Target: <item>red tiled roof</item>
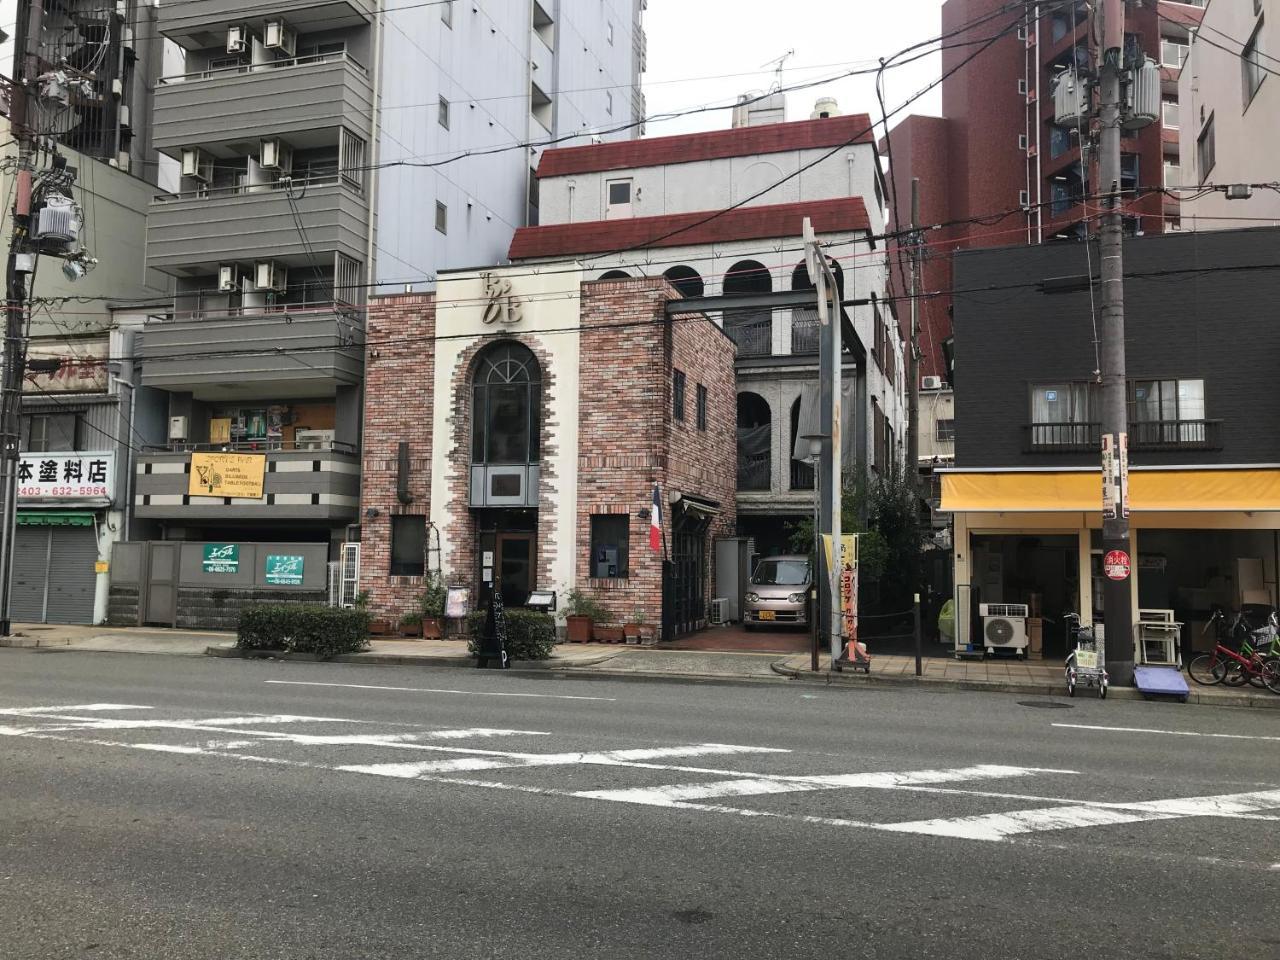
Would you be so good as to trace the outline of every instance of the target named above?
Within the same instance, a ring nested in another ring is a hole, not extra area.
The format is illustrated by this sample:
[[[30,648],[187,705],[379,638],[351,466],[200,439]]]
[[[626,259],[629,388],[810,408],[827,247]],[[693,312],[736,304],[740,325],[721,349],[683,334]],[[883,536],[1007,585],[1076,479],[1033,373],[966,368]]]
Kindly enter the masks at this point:
[[[853,115],[672,136],[622,141],[548,150],[543,153],[536,175],[541,178],[592,172],[694,162],[740,156],[837,147],[847,143],[875,143],[870,118],[865,114]]]
[[[510,259],[598,253],[634,248],[690,246],[741,240],[800,236],[804,216],[811,217],[816,234],[871,230],[868,215],[862,197],[849,197],[833,200],[741,207],[718,216],[712,211],[521,228],[517,230],[509,250]]]

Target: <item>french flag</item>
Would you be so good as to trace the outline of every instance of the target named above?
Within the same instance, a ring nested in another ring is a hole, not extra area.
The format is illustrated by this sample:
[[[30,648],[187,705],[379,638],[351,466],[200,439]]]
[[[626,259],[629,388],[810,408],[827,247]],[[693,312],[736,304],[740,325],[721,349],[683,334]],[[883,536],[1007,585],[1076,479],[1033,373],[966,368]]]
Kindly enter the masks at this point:
[[[655,485],[653,489],[652,503],[650,516],[649,544],[652,551],[661,552],[662,534],[662,514],[659,485]]]

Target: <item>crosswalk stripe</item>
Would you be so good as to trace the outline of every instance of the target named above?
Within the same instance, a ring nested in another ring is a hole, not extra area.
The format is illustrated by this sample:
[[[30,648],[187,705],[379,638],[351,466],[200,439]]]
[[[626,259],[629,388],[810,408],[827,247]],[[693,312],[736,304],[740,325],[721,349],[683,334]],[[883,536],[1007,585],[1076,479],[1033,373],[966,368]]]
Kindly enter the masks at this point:
[[[107,703],[92,703],[90,704],[66,705],[41,707],[0,709],[0,715],[11,716],[34,716],[71,710],[83,712],[103,712],[114,711],[147,710],[154,709],[149,706]]]

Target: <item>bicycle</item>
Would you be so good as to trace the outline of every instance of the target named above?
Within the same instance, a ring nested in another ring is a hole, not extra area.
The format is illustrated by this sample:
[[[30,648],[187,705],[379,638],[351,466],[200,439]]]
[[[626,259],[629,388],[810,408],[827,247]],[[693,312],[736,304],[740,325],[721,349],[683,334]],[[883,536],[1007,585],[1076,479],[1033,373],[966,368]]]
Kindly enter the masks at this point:
[[[1230,686],[1238,686],[1250,681],[1275,693],[1280,695],[1280,658],[1265,657],[1255,651],[1249,641],[1247,629],[1241,639],[1241,649],[1238,653],[1223,642],[1221,626],[1226,620],[1221,610],[1216,610],[1205,630],[1215,624],[1219,626],[1219,634],[1212,652],[1198,655],[1188,663],[1187,671],[1192,680],[1203,685],[1212,685],[1224,683]],[[1236,633],[1242,619],[1238,616],[1230,631]]]
[[[1245,660],[1280,660],[1280,622],[1274,609],[1264,605],[1249,605],[1248,609],[1242,607],[1228,627],[1226,621],[1226,614],[1220,606],[1213,607],[1210,619],[1202,632],[1202,637],[1212,627],[1216,631],[1218,643],[1237,652]],[[1226,664],[1226,673],[1222,682],[1229,686],[1243,686],[1246,682],[1258,687],[1265,687],[1261,671],[1250,673],[1238,663],[1228,660]]]

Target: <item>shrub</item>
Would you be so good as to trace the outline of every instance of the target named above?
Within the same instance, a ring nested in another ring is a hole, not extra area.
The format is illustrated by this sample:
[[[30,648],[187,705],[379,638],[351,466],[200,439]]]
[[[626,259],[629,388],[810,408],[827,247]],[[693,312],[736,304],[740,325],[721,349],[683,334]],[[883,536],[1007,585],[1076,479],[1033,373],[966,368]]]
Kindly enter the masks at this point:
[[[284,652],[312,653],[324,660],[340,654],[359,652],[367,648],[370,623],[369,612],[359,609],[345,609],[315,604],[258,604],[248,606],[241,612],[237,633],[236,647],[243,650],[276,650]]]
[[[504,612],[507,624],[507,653],[511,660],[545,660],[550,658],[556,641],[555,621],[552,615],[538,611],[509,609]],[[467,649],[473,656],[479,654],[479,639],[483,631],[486,617],[485,611],[476,611],[467,616],[470,636]]]
[[[575,587],[566,594],[564,607],[562,612],[562,616],[582,616],[589,617],[593,622],[602,624],[611,622],[612,616],[604,606],[580,589]]]
[[[447,593],[441,574],[437,571],[429,571],[425,579],[425,586],[419,601],[419,606],[422,617],[433,619],[443,619],[445,610]]]

